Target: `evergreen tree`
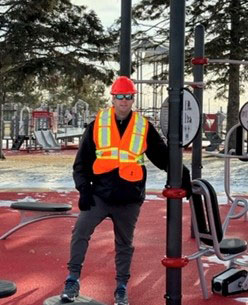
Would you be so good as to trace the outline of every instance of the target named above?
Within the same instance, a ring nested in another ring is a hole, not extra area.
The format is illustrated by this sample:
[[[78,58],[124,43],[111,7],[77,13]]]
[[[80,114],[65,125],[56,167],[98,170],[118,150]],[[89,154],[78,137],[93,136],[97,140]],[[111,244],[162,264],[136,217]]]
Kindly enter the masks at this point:
[[[60,84],[56,87],[49,90],[49,104],[52,108],[56,109],[56,105],[59,100],[61,104],[64,104],[71,107],[80,99],[88,103],[90,107],[91,112],[96,112],[100,107],[104,107],[109,100],[105,97],[105,86],[102,82],[98,81],[94,81],[91,77],[84,77],[84,79],[76,81],[70,78],[69,79],[64,79],[60,80]]]
[[[206,40],[205,51],[206,57],[214,59],[219,59],[248,60],[248,21],[247,17],[248,13],[248,2],[245,0],[191,0],[186,2],[186,54],[192,58],[192,40],[194,33],[195,25],[202,24],[205,28],[205,42]],[[208,85],[210,86],[214,84],[218,87],[216,97],[222,97],[227,98],[228,102],[227,111],[227,131],[237,123],[240,104],[240,94],[244,88],[241,85],[241,81],[246,81],[248,77],[248,67],[235,64],[209,64],[206,68],[206,74],[205,78],[209,80]],[[139,4],[134,7],[133,15],[137,23],[146,20],[157,20],[157,25],[153,27],[152,37],[157,37],[163,41],[169,41],[169,1],[159,0],[142,0]],[[186,64],[190,65],[190,59]],[[137,34],[141,36],[142,32]]]
[[[0,51],[0,75],[4,82],[5,92],[16,90],[21,90],[24,83],[32,89],[38,85],[42,88],[46,88],[47,84],[52,85],[55,79],[70,76],[74,79],[82,79],[86,76],[90,76],[94,79],[109,82],[113,76],[112,72],[104,68],[104,66],[96,65],[96,62],[102,63],[109,59],[109,54],[105,51],[112,42],[111,37],[105,33],[101,22],[93,11],[88,12],[84,6],[80,6],[72,5],[69,0],[2,0],[0,6],[0,24],[1,28]],[[2,92],[4,88],[1,86]]]
[[[61,82],[66,83],[68,88],[72,83],[77,84],[76,92],[78,92],[80,86],[84,85],[84,79],[90,78],[93,83],[97,81],[107,84],[111,82],[113,75],[112,71],[104,67],[104,62],[110,58],[110,54],[106,51],[112,44],[112,38],[104,29],[99,19],[94,11],[89,11],[83,6],[72,5],[69,0],[1,0],[0,5],[0,105],[16,97],[20,97],[26,94],[34,100],[38,96],[34,93],[38,90],[54,90]],[[1,147],[1,132],[2,128],[0,123],[0,149]],[[0,122],[1,120],[1,110],[0,112]]]

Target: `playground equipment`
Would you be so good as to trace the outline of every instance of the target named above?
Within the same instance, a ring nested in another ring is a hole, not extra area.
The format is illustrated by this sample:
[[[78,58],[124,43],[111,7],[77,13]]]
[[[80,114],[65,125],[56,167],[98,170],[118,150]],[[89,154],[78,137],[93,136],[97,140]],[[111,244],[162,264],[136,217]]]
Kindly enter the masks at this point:
[[[4,109],[3,132],[2,138],[6,141],[6,148],[9,149],[9,142],[13,143],[12,144],[11,150],[18,150],[23,146],[28,150],[41,148],[47,150],[55,150],[60,149],[63,144],[66,146],[69,141],[74,143],[74,138],[78,138],[78,143],[82,135],[85,128],[90,121],[89,105],[85,102],[79,99],[72,109],[70,109],[64,105],[58,105],[56,111],[51,111],[44,103],[37,109],[33,110],[25,106],[21,108],[21,105],[8,104]]]
[[[248,155],[246,150],[245,152],[245,145],[246,144],[247,147],[247,142],[245,144],[245,139],[244,135],[245,131],[243,127],[240,123],[238,123],[229,130],[226,137],[224,149],[224,154],[218,154],[217,157],[224,158],[225,162],[224,163],[225,173],[224,180],[225,192],[227,196],[228,200],[229,203],[233,203],[236,199],[231,194],[230,182],[231,178],[231,159],[238,159],[242,161],[248,161]],[[229,150],[229,143],[231,136],[236,130],[236,149],[233,149]],[[240,198],[244,201],[248,201],[244,198]]]
[[[61,147],[57,142],[54,135],[57,131],[57,114],[53,112],[51,112],[47,110],[34,110],[32,113],[32,126],[36,142],[44,149],[47,150],[53,150],[60,149]]]
[[[86,296],[81,296],[81,295],[76,298],[76,299],[73,303],[73,304],[80,305],[106,305],[104,304],[99,302],[93,299]],[[55,296],[53,296],[47,299],[43,302],[43,305],[60,305],[64,304],[62,303],[59,295]]]
[[[75,104],[73,108],[73,112],[75,116],[75,121],[74,126],[77,127],[82,127],[80,128],[86,127],[89,122],[89,115],[90,117],[89,110],[89,104],[86,102],[80,99],[75,103]]]
[[[4,280],[0,280],[0,298],[5,298],[10,296],[16,293],[17,289],[16,284],[13,282]]]
[[[62,105],[58,106],[57,110],[59,119],[58,127],[59,125],[57,136],[56,134],[56,139],[64,142],[66,146],[68,142],[71,139],[78,138],[78,142],[79,142],[81,138],[86,127],[90,121],[90,117],[89,106],[85,101],[79,99],[75,104],[71,111],[69,111]],[[70,118],[70,121],[68,121],[68,114]],[[65,121],[66,118],[66,123]]]
[[[223,127],[223,123],[225,119],[225,114],[221,111],[216,112],[218,113],[214,113],[208,114],[204,113],[202,116],[202,130],[205,136],[205,140],[209,141],[210,143],[206,148],[207,151],[219,150],[220,145],[223,141],[223,133],[224,135]],[[168,119],[168,98],[167,98],[159,103],[159,101],[156,94],[155,102],[153,96],[153,105],[157,105],[156,106],[145,108],[140,107],[137,101],[136,106],[138,107],[138,111],[142,113],[145,116],[149,117],[150,120],[159,131],[162,129],[162,133],[164,134],[163,129],[164,127],[162,122],[161,124],[161,120],[165,115]],[[145,80],[139,79],[134,81],[137,85],[148,84],[156,86],[161,86],[161,90],[164,85],[168,84],[168,81],[164,80]],[[203,89],[205,83],[201,82],[195,82],[185,81],[184,84],[188,86],[195,87]],[[160,123],[158,118],[160,115]]]
[[[12,147],[12,150],[19,150],[22,145],[24,142],[24,141],[29,139],[29,136],[31,132],[30,129],[30,111],[29,107],[23,107],[20,112],[19,120],[17,121],[16,122],[16,127],[14,133],[14,139]],[[15,121],[16,119],[18,117],[15,117]]]
[[[57,142],[53,134],[50,130],[37,130],[39,131],[34,131],[35,138],[37,142],[43,149],[48,150],[53,150],[60,149],[61,147]]]
[[[3,106],[2,104],[3,114],[3,118],[2,116],[3,121],[0,123],[2,123],[3,131],[1,135],[4,141],[5,139],[7,148],[9,148],[9,141],[12,141],[14,138],[16,129],[19,128],[19,124],[17,128],[16,114],[18,111],[19,106],[17,103],[16,105],[12,104],[4,104]]]
[[[0,240],[6,239],[9,236],[20,229],[29,224],[43,220],[60,217],[77,217],[79,213],[71,213],[72,206],[69,204],[54,203],[54,204],[39,202],[17,202],[11,204],[10,208],[16,210],[20,212],[20,223],[15,226],[0,236]]]
[[[248,211],[248,204],[246,201],[242,209],[239,213],[235,214],[235,210],[238,205],[238,200],[233,202],[222,226],[219,210],[217,196],[211,184],[205,180],[201,179],[197,179],[192,182],[193,190],[193,195],[190,200],[190,204],[192,213],[192,220],[195,238],[196,240],[198,251],[187,258],[190,260],[196,259],[203,296],[206,300],[208,296],[207,286],[206,282],[201,257],[213,254],[217,256],[220,260],[228,262],[228,269],[213,278],[212,283],[212,288],[213,292],[226,296],[231,294],[243,292],[248,290],[248,280],[247,271],[235,269],[235,265],[238,264],[238,260],[233,260],[242,255],[247,249],[247,242],[238,238],[225,238],[225,233],[231,219],[236,219],[242,217]]]
[[[247,271],[233,268],[234,263],[233,259],[241,254],[247,247],[246,242],[238,239],[238,244],[233,240],[233,247],[224,241],[224,248],[223,245],[223,236],[230,219],[235,219],[247,214],[247,199],[240,197],[233,198],[230,194],[230,158],[247,159],[241,146],[237,147],[235,152],[228,151],[228,147],[230,135],[239,126],[235,126],[226,136],[224,154],[218,153],[212,154],[219,157],[225,158],[225,189],[227,196],[232,204],[226,219],[222,226],[220,222],[220,218],[218,213],[217,198],[214,189],[207,182],[200,179],[194,179],[201,177],[201,160],[202,140],[199,136],[193,145],[192,170],[192,176],[194,180],[193,185],[194,200],[191,199],[192,219],[194,234],[199,249],[195,256],[190,257],[197,259],[199,275],[204,298],[208,297],[202,264],[200,260],[201,255],[208,254],[209,248],[220,260],[226,260],[230,262],[230,268],[214,277],[212,281],[212,292],[225,295],[247,291],[248,287]],[[194,81],[199,82],[203,81],[203,65],[207,64],[208,60],[204,56],[204,27],[200,25],[196,27],[195,57],[192,61],[194,68]],[[206,151],[213,151],[220,143],[220,139],[213,133],[211,134],[206,134],[211,144]],[[202,108],[202,88],[196,86],[195,92],[198,98],[200,110]],[[237,206],[242,206],[244,210],[235,216],[234,211]],[[221,62],[236,64],[246,64],[245,62],[235,62],[226,60]],[[209,117],[204,119],[209,119],[210,123],[213,118]],[[219,63],[215,60],[212,60],[211,63]],[[245,143],[241,140],[238,140],[237,143]],[[235,263],[242,264],[236,260]],[[216,122],[216,119],[211,122]],[[209,131],[212,132],[211,128]]]
[[[231,195],[230,181],[231,179],[231,159],[238,159],[241,161],[248,161],[247,131],[248,129],[248,103],[245,103],[241,109],[239,113],[239,121],[241,122],[233,126],[228,132],[225,139],[224,146],[224,153],[215,153],[209,152],[209,154],[220,158],[224,159],[224,185],[225,191],[227,198],[227,203],[234,203],[235,200],[238,200],[242,202],[247,202],[246,198],[235,196],[235,197]],[[231,136],[235,134],[236,132],[236,147],[229,150],[229,145]]]
[[[193,195],[190,202],[192,213],[192,219],[194,234],[198,248],[198,252],[188,257],[188,259],[196,259],[197,262],[200,280],[204,298],[208,298],[208,294],[201,259],[201,257],[210,253],[214,254],[220,259],[229,262],[228,269],[215,276],[212,280],[212,292],[226,296],[232,294],[243,292],[248,290],[248,274],[246,270],[235,269],[235,265],[242,265],[247,267],[247,263],[242,263],[235,258],[239,256],[247,249],[247,242],[236,238],[229,240],[224,238],[230,219],[237,219],[247,215],[248,207],[248,202],[246,198],[239,196],[231,196],[230,191],[230,159],[235,158],[244,161],[248,161],[247,146],[245,142],[244,131],[248,131],[248,102],[240,109],[239,117],[240,123],[232,127],[226,135],[224,153],[208,153],[210,154],[225,159],[225,173],[224,180],[225,190],[230,208],[225,220],[221,225],[217,197],[214,188],[206,181],[202,179],[195,179],[192,184],[193,186]],[[236,149],[229,150],[229,146],[230,138],[234,131],[236,131]],[[243,208],[239,213],[235,214],[236,207]]]
[[[89,108],[89,104],[84,101],[80,99],[79,99],[71,109],[67,105],[63,104],[58,105],[56,111],[58,118],[58,130],[64,129],[63,130],[64,133],[67,129],[76,128],[81,128],[81,129],[85,128],[88,123],[89,123],[90,113]]]
[[[41,147],[45,149],[55,149],[59,148],[58,144],[57,144],[53,134],[57,132],[57,124],[56,113],[41,108],[38,110],[31,110],[29,107],[25,106],[21,108],[19,105],[9,105],[8,108],[4,109],[4,116],[3,125],[4,127],[3,138],[7,143],[7,150],[9,147],[9,141],[12,141],[12,150],[19,150],[24,143],[26,143],[26,147],[28,150],[33,149],[37,149],[37,146]],[[40,135],[42,130],[44,132],[43,137]]]

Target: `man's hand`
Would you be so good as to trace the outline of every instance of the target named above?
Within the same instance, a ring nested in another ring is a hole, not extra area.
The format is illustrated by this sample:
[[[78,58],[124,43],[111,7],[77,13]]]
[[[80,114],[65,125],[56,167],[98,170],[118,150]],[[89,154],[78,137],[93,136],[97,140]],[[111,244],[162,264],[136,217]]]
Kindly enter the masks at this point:
[[[192,187],[191,183],[190,172],[188,168],[187,167],[183,165],[182,183],[182,188],[186,190],[187,194],[186,192],[186,198],[189,199],[191,197],[192,193]]]
[[[79,191],[80,195],[78,203],[78,206],[81,211],[86,211],[91,209],[92,208],[90,207],[95,205],[92,193],[90,188],[85,188]]]

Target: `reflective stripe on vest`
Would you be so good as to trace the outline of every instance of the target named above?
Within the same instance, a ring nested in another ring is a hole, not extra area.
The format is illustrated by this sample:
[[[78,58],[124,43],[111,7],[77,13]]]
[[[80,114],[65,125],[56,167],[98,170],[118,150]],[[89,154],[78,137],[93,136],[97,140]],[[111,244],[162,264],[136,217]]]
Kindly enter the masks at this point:
[[[137,113],[135,113],[135,122],[132,135],[131,138],[131,140],[129,148],[130,151],[136,154],[140,154],[141,153],[144,139],[145,132],[146,122],[145,118],[144,118]]]
[[[144,154],[142,154],[138,156],[136,156],[127,151],[121,150],[120,151],[119,155],[120,159],[120,162],[125,162],[138,163],[140,165],[144,165]]]
[[[118,157],[118,149],[117,147],[113,147],[113,148],[102,149],[96,150],[96,155],[98,159],[114,159],[112,160],[116,159],[117,161]]]
[[[99,122],[99,126],[98,139],[100,147],[109,147],[111,142],[111,109],[103,111],[100,112]]]

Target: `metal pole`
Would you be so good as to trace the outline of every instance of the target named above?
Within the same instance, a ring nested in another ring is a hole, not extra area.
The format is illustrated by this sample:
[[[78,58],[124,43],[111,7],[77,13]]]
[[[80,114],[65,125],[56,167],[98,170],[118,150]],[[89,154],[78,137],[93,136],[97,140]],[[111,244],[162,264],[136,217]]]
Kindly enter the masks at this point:
[[[202,125],[198,134],[193,142],[192,149],[192,179],[201,178],[202,174]],[[203,58],[205,55],[204,32],[204,25],[198,25],[195,29],[195,45],[194,58]],[[203,82],[204,70],[204,64],[195,64],[193,67],[194,82]],[[203,88],[197,87],[194,89],[194,93],[199,103],[199,107],[201,119],[203,115]],[[193,225],[191,220],[191,237],[194,238]]]
[[[192,151],[192,179],[201,178],[202,162],[202,129],[200,129],[197,136],[193,142]],[[202,58],[205,56],[204,39],[204,25],[198,25],[195,29],[195,52],[194,54],[195,58]],[[204,66],[203,64],[195,64],[193,67],[194,82],[203,82]],[[194,93],[199,103],[199,109],[202,118],[203,109],[202,111],[203,105],[203,88],[196,88],[194,89]]]
[[[248,61],[242,60],[225,59],[224,59],[209,59],[208,62],[210,64],[229,64],[244,65],[248,65]]]
[[[181,135],[181,115],[183,94],[184,78],[184,64],[185,32],[185,0],[170,0],[170,39],[169,62],[169,116],[168,143],[169,157],[168,180],[168,184],[170,188],[181,188],[182,178],[182,158]],[[166,252],[167,258],[176,258],[180,259],[182,256],[182,198],[167,198],[167,237]],[[182,296],[181,293],[181,268],[166,267],[166,292],[165,296],[167,305],[180,305]]]
[[[143,85],[144,84],[140,83],[140,93],[139,91],[140,99],[140,108],[142,112],[141,113],[144,111],[143,106]],[[143,66],[142,68],[143,62],[143,56],[141,51],[140,56],[141,54],[140,59],[140,78],[142,81],[143,77]]]
[[[152,79],[148,80],[149,79],[145,80],[141,80],[141,79],[139,80],[135,80],[133,81],[137,84],[159,84],[164,85],[168,84],[168,81],[166,80],[150,80]],[[185,80],[184,85],[193,86],[203,87],[206,85],[202,82],[196,82],[186,81]]]
[[[121,27],[120,48],[120,75],[130,77],[131,71],[131,25],[132,5],[132,1],[130,0],[122,0],[121,3]]]
[[[136,63],[137,67],[136,72],[137,80],[141,79],[140,78],[140,51],[137,51],[136,56]],[[137,91],[138,91],[136,99],[136,108],[139,109],[140,105],[139,100],[140,102],[140,84],[137,84]]]

